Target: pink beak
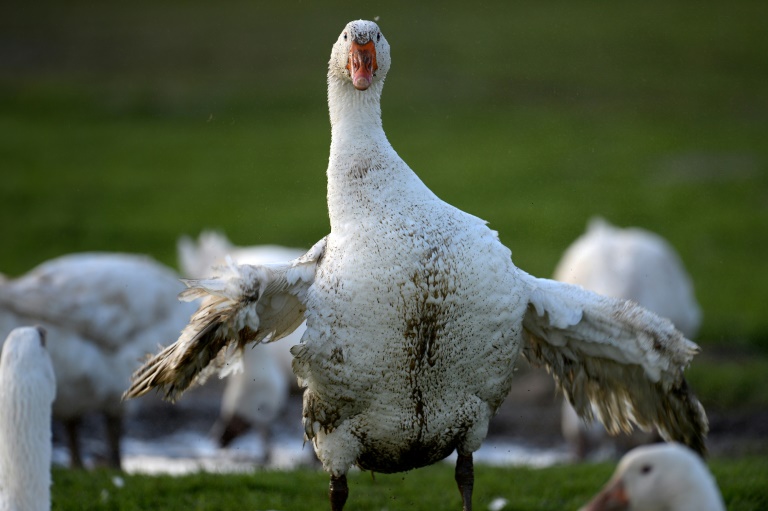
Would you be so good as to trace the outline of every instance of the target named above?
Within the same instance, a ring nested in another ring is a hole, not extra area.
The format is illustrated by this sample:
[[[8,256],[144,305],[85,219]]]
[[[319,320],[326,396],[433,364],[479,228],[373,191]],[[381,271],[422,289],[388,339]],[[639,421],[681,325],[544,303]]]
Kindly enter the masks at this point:
[[[579,511],[625,511],[629,509],[629,500],[624,487],[622,479],[619,479],[611,483],[590,501],[586,506],[582,507]]]

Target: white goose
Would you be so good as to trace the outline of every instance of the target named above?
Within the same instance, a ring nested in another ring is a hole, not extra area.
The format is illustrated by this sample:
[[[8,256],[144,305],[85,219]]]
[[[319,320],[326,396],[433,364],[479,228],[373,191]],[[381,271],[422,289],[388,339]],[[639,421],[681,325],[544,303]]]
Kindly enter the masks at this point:
[[[521,351],[532,363],[546,365],[566,394],[571,396],[580,414],[590,415],[590,400],[596,401],[600,418],[610,429],[631,428],[631,422],[658,427],[667,438],[684,442],[703,452],[707,423],[703,408],[687,388],[682,371],[698,350],[671,323],[631,303],[603,297],[574,286],[531,276],[513,266],[508,250],[483,221],[440,200],[419,179],[391,147],[382,128],[379,99],[390,64],[390,46],[373,21],[353,21],[345,27],[333,47],[327,75],[332,138],[328,171],[328,207],[332,232],[303,256],[286,264],[230,266],[220,278],[189,282],[185,298],[207,297],[181,337],[138,371],[125,397],[135,397],[156,388],[175,400],[189,385],[226,363],[235,348],[284,336],[307,319],[302,344],[294,348],[294,371],[304,384],[304,429],[330,478],[331,510],[341,510],[349,494],[345,475],[352,465],[378,472],[397,472],[430,465],[457,451],[456,477],[465,510],[470,510],[473,481],[472,453],[480,447],[491,419],[510,389],[515,359]]]
[[[674,443],[638,447],[625,455],[620,462],[613,476],[606,486],[590,503],[583,507],[580,511],[725,511],[723,500],[714,478],[698,455],[684,446]]]
[[[679,256],[671,245],[659,235],[640,228],[617,228],[601,218],[597,217],[589,221],[586,233],[573,242],[564,253],[557,265],[553,276],[555,280],[579,285],[585,288],[610,297],[632,300],[647,309],[671,320],[676,327],[689,338],[696,336],[701,320],[701,310],[694,296],[692,282]],[[580,420],[572,406],[563,399],[561,428],[564,437],[573,448],[577,459],[584,459],[594,450],[612,443],[605,429],[598,422],[586,423]],[[626,437],[619,442],[624,445],[637,445],[653,441],[656,435],[651,432],[636,432],[630,437]]]
[[[123,406],[120,397],[132,374],[149,352],[154,352],[162,341],[176,338],[196,308],[195,304],[179,303],[176,297],[184,287],[172,270],[147,257],[125,254],[84,253],[63,256],[44,263],[19,278],[0,283],[0,335],[21,324],[41,324],[48,332],[48,347],[56,372],[58,391],[53,407],[53,416],[65,423],[72,466],[83,466],[78,429],[83,414],[94,411],[102,413],[106,416],[109,451],[107,461],[112,467],[119,467]]]
[[[297,381],[291,369],[292,356],[289,349],[299,342],[306,328],[303,324],[279,343],[268,343],[261,349],[244,349],[241,371],[236,371],[228,377],[221,404],[220,416],[212,430],[212,435],[222,446],[226,446],[242,433],[253,427],[258,428],[264,444],[263,464],[270,462],[271,446],[271,425],[284,411],[288,401],[289,387]],[[304,254],[306,250],[272,245],[262,245],[246,247],[236,247],[221,233],[213,231],[203,231],[196,241],[186,236],[179,239],[177,246],[179,263],[182,274],[188,277],[198,278],[209,277],[217,266],[225,264],[227,255],[238,264],[267,264],[291,260]]]
[[[555,280],[579,285],[597,293],[616,298],[632,300],[644,307],[670,320],[687,338],[692,338],[697,334],[701,321],[701,310],[695,298],[692,281],[685,268],[680,257],[671,245],[659,235],[637,227],[619,229],[600,217],[590,220],[586,232],[570,245],[558,263],[553,276]]]
[[[56,382],[50,358],[45,348],[45,333],[43,329],[32,327],[22,327],[12,330],[3,344],[0,362],[0,510],[50,511],[51,459],[52,450],[51,425],[51,407],[56,394]]]

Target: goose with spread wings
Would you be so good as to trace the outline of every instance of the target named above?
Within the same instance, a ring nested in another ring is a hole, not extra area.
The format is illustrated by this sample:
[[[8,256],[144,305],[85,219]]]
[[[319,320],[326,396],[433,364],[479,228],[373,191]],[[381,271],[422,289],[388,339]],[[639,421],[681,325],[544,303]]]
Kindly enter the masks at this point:
[[[514,362],[520,353],[534,364],[546,366],[580,415],[591,416],[594,402],[598,418],[611,430],[657,427],[664,436],[703,452],[707,427],[705,412],[687,386],[682,372],[699,349],[667,321],[632,303],[604,297],[574,286],[531,276],[513,265],[511,254],[485,222],[440,200],[393,150],[382,127],[380,101],[384,80],[391,65],[390,47],[376,23],[362,20],[348,23],[333,46],[328,73],[328,98],[332,130],[327,194],[331,231],[303,256],[283,264],[225,266],[218,278],[188,281],[183,299],[205,299],[177,342],[163,350],[135,374],[127,398],[158,389],[173,401],[189,386],[230,363],[233,355],[252,344],[277,341],[307,320],[302,342],[292,348],[294,372],[304,387],[303,420],[305,433],[330,476],[331,510],[341,511],[349,493],[345,475],[353,465],[376,472],[393,473],[430,465],[457,451],[456,477],[465,511],[472,509],[473,455],[486,436],[489,422],[511,388]]]

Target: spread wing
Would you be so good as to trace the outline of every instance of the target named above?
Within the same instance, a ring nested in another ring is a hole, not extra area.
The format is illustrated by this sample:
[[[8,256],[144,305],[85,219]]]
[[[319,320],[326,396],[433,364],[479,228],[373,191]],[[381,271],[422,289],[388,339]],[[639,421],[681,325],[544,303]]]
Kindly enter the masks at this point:
[[[214,371],[226,368],[246,344],[275,341],[291,333],[304,321],[304,301],[307,290],[314,280],[315,270],[325,250],[324,238],[305,255],[288,263],[261,265],[228,265],[220,277],[185,281],[188,287],[180,296],[182,300],[205,299],[177,341],[146,362],[132,377],[132,384],[123,398],[137,397],[154,388],[163,392],[166,399],[175,400],[193,383],[202,383]]]
[[[709,426],[703,408],[689,388],[683,376],[683,370],[699,350],[698,346],[684,337],[670,322],[631,302],[604,297],[577,286],[523,275],[531,288],[528,310],[523,321],[526,339],[522,354],[535,366],[546,366],[581,418],[592,419],[593,414],[590,402],[595,405],[597,418],[614,434],[620,430],[631,431],[633,422],[644,429],[656,427],[665,439],[684,443],[701,454],[705,452],[705,438]]]

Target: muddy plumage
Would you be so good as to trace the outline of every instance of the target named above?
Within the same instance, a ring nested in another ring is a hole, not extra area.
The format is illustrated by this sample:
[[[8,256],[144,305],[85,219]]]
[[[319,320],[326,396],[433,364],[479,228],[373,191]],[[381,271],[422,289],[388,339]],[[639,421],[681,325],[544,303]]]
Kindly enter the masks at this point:
[[[438,462],[454,450],[458,452],[456,476],[465,511],[471,510],[472,456],[486,436],[489,422],[511,387],[514,363],[522,347],[529,358],[549,366],[566,392],[581,400],[606,400],[605,410],[621,410],[619,425],[632,418],[633,410],[645,415],[637,420],[661,425],[672,437],[702,447],[707,421],[694,398],[685,406],[672,394],[697,348],[667,322],[630,303],[608,299],[573,286],[533,277],[513,266],[511,254],[485,222],[438,199],[390,146],[381,124],[380,95],[391,62],[389,45],[373,21],[349,22],[334,45],[328,71],[328,94],[332,134],[328,171],[328,206],[332,232],[304,257],[281,265],[235,268],[224,277],[196,283],[197,293],[224,296],[229,318],[242,318],[256,333],[253,343],[280,336],[305,317],[307,328],[300,345],[293,348],[294,371],[304,387],[304,429],[331,480],[331,509],[341,510],[349,492],[344,475],[355,464],[374,471],[389,472],[402,471]],[[349,60],[352,39],[376,55],[377,71],[363,91],[351,82]],[[228,347],[240,344],[236,327],[207,326],[203,316],[179,339],[180,349],[208,349],[188,341],[196,331],[220,332]],[[187,368],[161,355],[150,363],[167,373],[165,387],[188,377]],[[128,394],[136,395],[152,387],[139,374]],[[255,301],[238,290],[256,287],[263,290]],[[609,392],[613,388],[627,390],[617,395]]]

